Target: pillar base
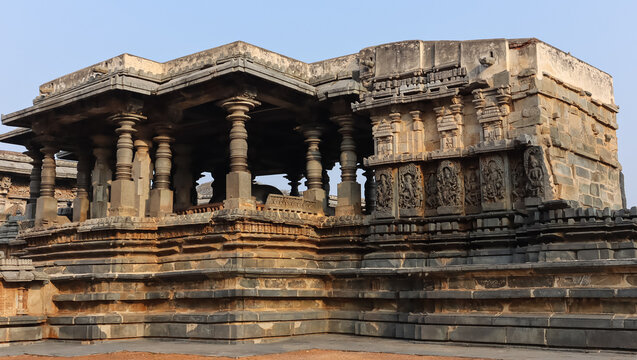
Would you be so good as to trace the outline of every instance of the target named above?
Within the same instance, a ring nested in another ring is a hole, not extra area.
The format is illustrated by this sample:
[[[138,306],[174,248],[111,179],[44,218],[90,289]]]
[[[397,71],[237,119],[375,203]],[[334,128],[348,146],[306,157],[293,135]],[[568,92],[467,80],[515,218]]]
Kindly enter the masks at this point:
[[[250,172],[238,171],[234,171],[236,172],[231,172],[226,175],[226,199],[230,199],[239,198],[248,200],[252,198],[251,192],[252,182],[252,177]]]
[[[135,208],[135,185],[133,180],[114,180],[111,185],[111,203],[110,216],[136,216],[137,212]]]
[[[361,186],[356,182],[350,181],[338,183],[337,192],[337,205],[335,211],[335,216],[358,215],[362,213],[361,206]]]
[[[149,206],[149,215],[152,217],[158,217],[167,215],[172,214],[173,210],[173,191],[168,189],[153,189],[150,191]]]
[[[82,222],[87,220],[89,212],[89,199],[86,197],[79,197],[74,200],[72,205],[73,211],[73,222]]]
[[[326,214],[328,211],[328,206],[326,193],[324,189],[309,189],[303,192],[303,198],[307,200],[313,201],[317,201],[321,202],[323,210]]]
[[[224,200],[223,205],[224,203],[224,209],[237,209],[256,210],[256,200],[252,199],[232,198],[234,199],[228,199]]]
[[[35,225],[42,225],[50,223],[55,223],[58,217],[57,212],[58,208],[57,203],[58,205],[57,199],[51,196],[42,196],[37,199],[35,215]]]

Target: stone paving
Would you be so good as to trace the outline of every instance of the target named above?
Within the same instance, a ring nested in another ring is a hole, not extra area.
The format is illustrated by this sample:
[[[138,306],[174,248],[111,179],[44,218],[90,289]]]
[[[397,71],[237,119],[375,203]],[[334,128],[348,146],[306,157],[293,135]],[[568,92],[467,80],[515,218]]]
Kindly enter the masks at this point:
[[[637,352],[589,351],[573,349],[567,350],[550,350],[541,348],[503,347],[417,342],[394,339],[339,335],[310,335],[287,338],[264,343],[253,343],[231,344],[197,341],[165,341],[157,339],[129,340],[119,340],[82,344],[75,342],[55,341],[51,340],[34,343],[10,344],[0,349],[0,357],[26,355],[49,356],[82,356],[125,351],[146,352],[162,354],[173,353],[199,355],[237,357],[283,353],[310,349],[341,350],[359,352],[372,352],[396,354],[440,356],[450,356],[508,360],[535,360],[558,359],[568,360],[605,359],[637,359]]]

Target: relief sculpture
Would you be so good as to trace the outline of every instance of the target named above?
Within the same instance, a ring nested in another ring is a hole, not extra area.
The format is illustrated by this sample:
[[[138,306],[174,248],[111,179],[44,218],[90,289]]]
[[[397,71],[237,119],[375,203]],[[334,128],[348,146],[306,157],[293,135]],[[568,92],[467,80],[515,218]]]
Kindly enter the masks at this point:
[[[475,168],[472,168],[467,170],[464,177],[465,183],[465,205],[469,206],[476,207],[480,206],[481,200],[480,186],[480,182],[478,172]]]
[[[533,147],[526,150],[524,156],[524,165],[527,181],[526,188],[527,196],[532,197],[544,197],[544,188],[545,176],[544,169],[542,165],[542,154],[540,148]]]
[[[445,206],[452,207],[461,205],[460,186],[458,167],[451,161],[443,161],[439,167],[437,177],[437,189],[439,206]]]
[[[422,173],[420,167],[412,163],[411,164],[404,166],[399,169],[399,205],[401,209],[417,209],[422,207]]]
[[[511,175],[512,187],[512,201],[515,202],[522,200],[525,196],[526,187],[525,176],[525,170],[523,162],[517,161],[511,165],[512,171]]]
[[[393,182],[393,178],[391,169],[376,170],[376,180],[377,184],[376,191],[376,210],[382,212],[391,212],[392,208],[393,196],[393,190],[392,186]]]
[[[504,199],[505,195],[504,170],[502,160],[499,158],[492,158],[484,161],[482,168],[482,195],[485,202],[496,202]]]
[[[430,172],[427,177],[427,181],[425,190],[426,194],[426,198],[425,202],[428,209],[435,209],[439,206],[438,197],[437,180],[437,176],[435,172]]]

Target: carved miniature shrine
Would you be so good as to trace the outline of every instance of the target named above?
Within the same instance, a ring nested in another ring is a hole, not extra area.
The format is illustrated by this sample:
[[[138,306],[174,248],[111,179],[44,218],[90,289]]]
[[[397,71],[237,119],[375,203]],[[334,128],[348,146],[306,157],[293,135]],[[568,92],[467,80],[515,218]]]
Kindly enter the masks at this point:
[[[4,341],[45,339],[93,340],[149,337],[238,341],[316,333],[338,333],[426,340],[589,348],[637,349],[637,254],[635,225],[637,208],[625,209],[621,170],[617,159],[616,114],[611,76],[537,39],[468,41],[408,41],[369,47],[355,54],[308,64],[239,41],[163,63],[124,54],[43,84],[33,106],[1,117],[3,124],[24,128],[1,136],[3,141],[27,146],[34,165],[25,219],[2,264],[3,296],[15,297],[18,310],[2,308]],[[55,196],[57,159],[77,160],[77,189],[71,216],[60,215]],[[209,203],[197,204],[196,181],[207,171],[214,178]],[[327,172],[338,162],[341,173],[336,205],[330,206]],[[282,174],[289,180],[289,190],[256,185],[255,176]],[[357,169],[364,169],[365,186],[357,182]]]

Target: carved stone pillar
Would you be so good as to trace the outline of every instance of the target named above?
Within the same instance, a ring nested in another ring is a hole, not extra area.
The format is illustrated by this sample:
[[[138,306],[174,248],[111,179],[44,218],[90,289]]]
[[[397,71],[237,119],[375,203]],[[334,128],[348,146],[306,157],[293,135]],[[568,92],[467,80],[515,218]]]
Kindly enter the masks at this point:
[[[321,154],[319,149],[321,129],[315,126],[306,126],[301,129],[305,137],[305,141],[308,145],[306,157],[306,182],[307,190],[303,193],[303,197],[308,200],[321,202],[325,211],[327,208],[327,197],[322,182],[322,171]]]
[[[41,172],[43,155],[40,151],[38,146],[34,144],[29,144],[26,154],[32,159],[31,164],[33,165],[30,176],[29,191],[29,198],[26,205],[25,214],[27,219],[35,219],[36,207],[37,200],[40,194]]]
[[[150,139],[138,139],[134,141],[135,152],[132,169],[132,175],[135,186],[135,202],[136,216],[140,217],[144,217],[147,215],[149,206],[150,188],[151,180],[153,172],[153,163],[149,154],[149,148],[153,145]]]
[[[77,167],[77,184],[76,197],[73,201],[73,222],[82,222],[88,219],[90,204],[89,200],[90,182],[90,175],[91,167],[90,169],[91,155],[83,148],[77,151],[78,158]]]
[[[175,174],[173,179],[175,192],[175,202],[174,206],[176,210],[184,210],[192,205],[191,198],[191,193],[194,186],[194,178],[192,168],[192,146],[185,144],[177,144],[173,146],[175,153]]]
[[[364,189],[365,205],[365,214],[372,214],[376,206],[376,192],[375,173],[373,169],[367,168],[363,173],[366,178]]]
[[[145,117],[137,114],[127,113],[122,113],[112,116],[111,120],[120,126],[116,131],[118,135],[116,158],[116,168],[115,179],[112,183],[111,188],[111,203],[110,214],[114,216],[134,216],[138,213],[135,208],[135,184],[132,177],[133,143],[132,135],[136,132],[134,126],[139,122],[145,119]]]
[[[96,158],[91,176],[91,184],[93,193],[92,200],[90,204],[90,217],[93,218],[107,217],[110,204],[110,190],[112,179],[112,172],[109,159],[112,151],[110,146],[111,140],[108,136],[98,135],[92,138],[94,145],[93,154]]]
[[[300,184],[301,174],[298,172],[290,172],[284,177],[289,180],[290,190],[290,196],[299,196],[299,190],[298,188]]]
[[[227,120],[231,121],[232,125],[229,136],[230,140],[230,171],[226,177],[226,199],[224,202],[224,208],[239,208],[254,209],[256,204],[251,195],[252,177],[248,168],[248,145],[247,141],[248,135],[245,126],[246,121],[250,119],[248,112],[261,103],[249,97],[238,96],[225,100],[220,104],[228,113]]]
[[[153,188],[150,193],[150,208],[149,215],[154,217],[163,216],[173,213],[173,192],[170,188],[170,179],[172,163],[172,153],[170,144],[173,140],[169,135],[170,128],[165,127],[161,127],[157,129],[157,136],[152,139],[158,144],[155,156],[155,175],[153,183]]]
[[[353,138],[354,126],[354,122],[353,115],[349,115],[332,116],[331,120],[335,122],[339,125],[339,132],[342,137],[340,149],[341,183],[338,184],[337,191],[338,198],[335,212],[336,216],[361,214],[361,186],[356,182],[357,156],[355,150],[355,142]]]
[[[35,223],[39,225],[57,221],[57,201],[55,198],[55,189],[56,167],[55,153],[58,151],[57,147],[50,141],[44,141],[44,145],[41,149],[43,156],[41,172],[40,195],[37,200],[36,206]]]

